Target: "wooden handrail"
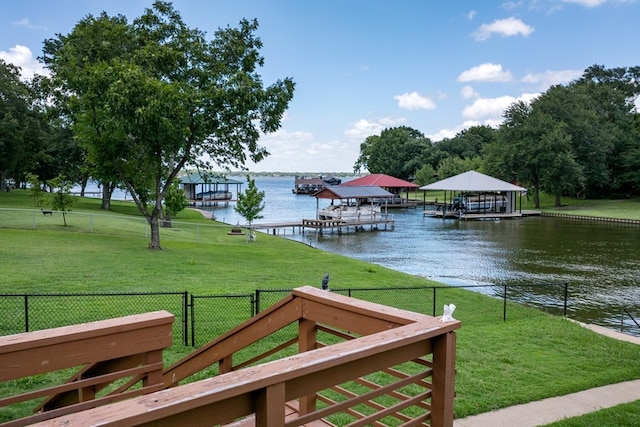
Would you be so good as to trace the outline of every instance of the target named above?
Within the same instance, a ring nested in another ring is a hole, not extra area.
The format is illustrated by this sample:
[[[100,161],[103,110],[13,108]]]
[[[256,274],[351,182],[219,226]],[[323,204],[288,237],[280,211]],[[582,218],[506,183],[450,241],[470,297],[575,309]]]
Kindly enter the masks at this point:
[[[172,425],[179,420],[181,425],[201,425],[206,420],[207,425],[224,424],[255,413],[255,426],[293,426],[300,424],[294,420],[285,421],[284,408],[287,402],[392,366],[433,354],[434,365],[430,390],[421,397],[430,399],[429,408],[449,409],[451,416],[430,414],[433,426],[446,426],[452,423],[455,335],[453,331],[460,326],[459,322],[443,323],[434,318],[409,324],[319,349],[298,354],[290,357],[165,390],[161,392],[70,415],[35,425],[42,426],[64,425],[69,427],[98,425],[105,426]],[[306,413],[304,420],[318,420],[319,414]],[[417,375],[416,382],[422,382],[423,375]],[[443,371],[441,375],[435,375],[438,370]]]
[[[460,327],[459,321],[443,322],[438,318],[355,299],[312,287],[300,287],[270,308],[212,341],[163,371],[132,371],[136,359],[132,356],[95,362],[82,369],[70,382],[90,381],[75,390],[69,385],[61,386],[59,395],[43,404],[43,409],[53,409],[55,420],[39,414],[25,420],[40,426],[60,426],[215,425],[232,422],[236,425],[285,427],[325,425],[335,417],[351,417],[354,425],[378,424],[382,418],[391,417],[404,424],[413,425],[428,420],[432,427],[452,427],[453,413],[456,329]],[[85,392],[90,398],[112,378],[111,371],[127,370],[130,380],[109,389],[107,395],[92,401],[83,401]],[[179,385],[186,377],[209,368],[218,363],[218,375],[208,379]],[[291,354],[296,343],[298,354],[259,365],[254,364],[281,354]],[[160,353],[149,351],[146,361],[158,367]],[[254,351],[250,347],[272,334],[267,343]],[[363,404],[370,409],[366,415],[355,408]],[[129,390],[130,386],[142,380],[142,388]],[[134,397],[135,392],[142,394],[161,388],[165,390]],[[67,403],[81,412],[66,410]],[[407,416],[406,408],[411,408],[411,417]]]
[[[23,426],[38,421],[130,397],[159,390],[165,386],[162,380],[162,350],[172,345],[172,324],[175,316],[165,310],[88,323],[0,337],[0,381],[8,381],[69,368],[81,368],[66,383],[0,398],[0,408],[42,397],[48,397],[35,410],[41,413],[2,424],[9,426]],[[131,376],[139,378],[143,385],[134,391],[124,390],[98,397],[97,393],[118,381]]]

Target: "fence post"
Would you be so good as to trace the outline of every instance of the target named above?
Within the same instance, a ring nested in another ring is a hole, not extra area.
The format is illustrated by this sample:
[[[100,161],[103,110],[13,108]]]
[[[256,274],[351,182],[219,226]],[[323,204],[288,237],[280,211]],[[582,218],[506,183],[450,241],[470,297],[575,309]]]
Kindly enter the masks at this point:
[[[503,307],[503,321],[506,321],[507,302],[507,286],[505,283],[504,288]]]
[[[191,323],[191,346],[195,348],[195,298],[193,294],[190,295],[191,302],[190,306],[191,310],[191,319],[190,317]]]
[[[26,293],[24,296],[24,312],[25,328],[25,332],[29,332],[29,319],[28,300],[28,296]]]
[[[432,288],[433,292],[433,305],[432,316],[436,317],[436,299],[437,289],[435,286]]]
[[[254,295],[250,295],[250,303],[251,309],[250,318],[254,316],[254,312],[255,313],[257,314],[255,310],[256,310],[256,300]]]
[[[255,291],[255,315],[257,315],[260,311],[260,291],[261,290],[257,289]]]
[[[189,318],[188,307],[188,291],[184,291],[183,296],[183,305],[182,309],[183,313],[183,340],[183,345],[188,346],[189,325],[188,322]]]

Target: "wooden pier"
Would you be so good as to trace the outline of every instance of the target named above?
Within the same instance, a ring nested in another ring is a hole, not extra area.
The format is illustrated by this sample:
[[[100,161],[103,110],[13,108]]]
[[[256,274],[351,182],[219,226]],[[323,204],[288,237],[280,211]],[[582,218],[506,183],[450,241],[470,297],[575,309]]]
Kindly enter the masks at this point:
[[[384,215],[380,219],[369,219],[352,221],[336,220],[302,219],[301,221],[252,224],[249,228],[253,230],[266,230],[266,232],[275,235],[287,229],[291,229],[294,234],[297,231],[303,235],[307,229],[315,230],[321,235],[327,231],[331,232],[335,231],[339,234],[352,230],[357,232],[369,230],[370,231],[394,229],[395,221],[391,215]]]
[[[465,220],[479,220],[492,219],[496,220],[503,219],[511,219],[532,216],[540,216],[542,212],[529,210],[518,211],[510,213],[502,212],[491,212],[465,213],[460,211],[446,210],[432,210],[430,211],[424,211],[424,216],[430,216],[438,218],[445,218]]]

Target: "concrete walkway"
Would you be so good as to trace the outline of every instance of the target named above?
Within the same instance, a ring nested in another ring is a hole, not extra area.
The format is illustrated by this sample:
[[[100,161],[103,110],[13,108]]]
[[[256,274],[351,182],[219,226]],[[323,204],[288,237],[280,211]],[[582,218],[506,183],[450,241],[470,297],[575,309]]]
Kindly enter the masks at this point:
[[[453,427],[534,427],[545,425],[560,420],[577,416],[626,403],[640,400],[640,379],[595,388],[563,396],[549,398],[542,400],[514,406],[453,421]],[[631,336],[601,326],[581,324],[585,327],[601,334],[640,345],[640,337]]]

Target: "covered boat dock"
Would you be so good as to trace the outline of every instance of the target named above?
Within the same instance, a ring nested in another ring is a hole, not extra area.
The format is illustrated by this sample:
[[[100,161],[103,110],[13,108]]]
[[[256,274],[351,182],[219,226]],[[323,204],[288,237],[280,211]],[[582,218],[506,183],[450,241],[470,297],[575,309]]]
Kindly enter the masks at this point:
[[[181,187],[184,191],[190,206],[198,207],[228,205],[229,202],[236,200],[243,182],[228,178],[222,175],[211,173],[206,173],[190,172],[179,177],[179,182]],[[235,196],[232,190],[235,185]]]
[[[385,174],[371,174],[342,183],[341,186],[377,186],[391,193],[393,197],[379,201],[385,203],[388,208],[397,208],[416,207],[415,201],[409,200],[408,196],[409,192],[418,190],[420,185]]]
[[[453,218],[470,220],[487,219],[518,218],[523,216],[522,207],[522,195],[527,192],[525,188],[492,177],[475,171],[469,171],[419,188],[426,192],[430,190],[444,191],[445,197],[443,202],[430,204],[431,209],[425,209],[424,215],[445,218]]]

